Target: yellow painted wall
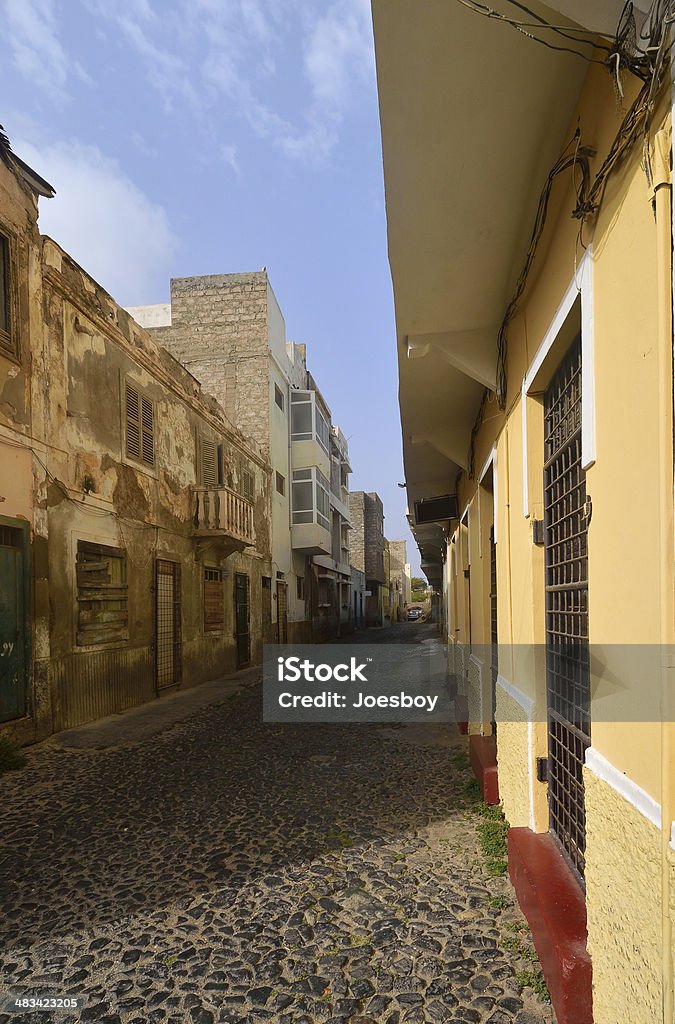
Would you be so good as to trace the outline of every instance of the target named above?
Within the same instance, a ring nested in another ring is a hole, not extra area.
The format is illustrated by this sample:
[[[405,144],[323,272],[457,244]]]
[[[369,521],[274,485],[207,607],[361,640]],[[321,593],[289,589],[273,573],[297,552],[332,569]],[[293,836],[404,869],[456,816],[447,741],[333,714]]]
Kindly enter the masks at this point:
[[[592,746],[659,804],[665,799],[670,818],[675,790],[675,757],[664,774],[660,755],[662,728],[658,722],[643,721],[646,686],[660,687],[660,676],[625,656],[622,644],[673,644],[673,622],[662,620],[659,595],[661,565],[675,565],[672,543],[672,505],[661,512],[659,444],[670,444],[671,426],[659,409],[658,298],[656,288],[658,265],[657,230],[638,145],[610,180],[597,224],[584,227],[584,243],[593,242],[593,271],[596,462],[587,469],[586,484],[593,511],[588,533],[590,638],[596,658],[597,683],[611,683],[634,697],[632,721],[617,723],[599,702],[592,728]],[[546,789],[534,776],[534,759],[547,753],[546,716],[544,549],[533,544],[531,520],[543,518],[543,408],[540,394],[526,397],[528,502],[524,508],[522,381],[583,256],[578,223],[571,218],[572,182],[558,186],[544,238],[520,310],[508,329],[508,393],[506,410],[501,416],[489,406],[475,445],[475,465],[482,466],[493,444],[497,444],[498,492],[497,555],[499,610],[500,674],[535,703],[531,727],[522,706],[498,688],[498,755],[500,791],[506,815],[512,825],[548,829]],[[661,1020],[662,977],[661,920],[663,845],[661,832],[611,787],[585,769],[587,828],[587,891],[589,946],[594,962],[595,1024]],[[600,160],[611,142],[619,117],[609,79],[592,69],[572,126],[579,116],[584,140],[596,144]],[[460,508],[472,500],[478,483],[464,474],[459,485]],[[665,107],[654,119],[653,134],[669,121]],[[658,515],[664,515],[665,533],[671,540],[664,549]],[[546,371],[550,376],[562,354],[557,352]],[[671,892],[675,885],[671,850]],[[485,621],[475,608],[474,621]]]
[[[634,1024],[651,1024],[662,1020],[661,983],[662,958],[661,931],[661,880],[662,854],[660,830],[606,783],[585,769],[585,787],[588,824],[586,882],[587,886],[588,946],[593,962],[594,996],[594,1019],[597,1024],[613,1024],[622,1020]],[[671,859],[671,885],[675,887],[675,868]]]

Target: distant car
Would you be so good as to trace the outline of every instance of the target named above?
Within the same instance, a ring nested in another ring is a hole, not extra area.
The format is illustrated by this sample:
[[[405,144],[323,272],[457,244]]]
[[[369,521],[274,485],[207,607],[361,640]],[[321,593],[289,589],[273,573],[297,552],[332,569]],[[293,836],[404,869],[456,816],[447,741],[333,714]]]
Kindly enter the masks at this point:
[[[415,607],[410,607],[407,612],[407,617],[408,621],[416,621],[421,618],[423,613],[422,609]]]

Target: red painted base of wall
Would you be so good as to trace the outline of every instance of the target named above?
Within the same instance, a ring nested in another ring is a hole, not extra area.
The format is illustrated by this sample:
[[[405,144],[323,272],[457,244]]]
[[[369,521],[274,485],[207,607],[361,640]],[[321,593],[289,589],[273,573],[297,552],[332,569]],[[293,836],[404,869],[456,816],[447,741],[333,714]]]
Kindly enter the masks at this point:
[[[521,908],[529,923],[559,1024],[592,1024],[592,964],[586,948],[586,909],[583,892],[550,834],[536,834],[526,828],[508,830],[508,856],[509,874]]]
[[[499,804],[499,796],[496,737],[472,735],[469,739],[469,750],[471,766],[475,776],[480,785],[485,804]]]
[[[460,733],[466,735],[468,731],[468,720],[469,716],[468,711],[468,702],[466,697],[460,695],[455,697],[455,713],[458,729]]]

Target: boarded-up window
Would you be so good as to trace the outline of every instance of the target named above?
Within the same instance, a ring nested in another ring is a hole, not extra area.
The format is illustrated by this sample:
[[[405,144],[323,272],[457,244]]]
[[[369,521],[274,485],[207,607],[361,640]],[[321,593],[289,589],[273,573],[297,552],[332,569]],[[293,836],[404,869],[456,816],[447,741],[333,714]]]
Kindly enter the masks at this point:
[[[203,486],[221,486],[225,483],[224,474],[224,452],[223,445],[203,437],[200,442],[200,470],[201,482]]]
[[[126,578],[126,556],[124,550],[78,540],[76,569],[77,599],[78,603],[77,642],[79,646],[117,642],[129,639],[128,622],[128,588]]]
[[[154,410],[152,401],[142,394],[139,389],[127,380],[125,384],[126,430],[126,456],[141,461],[153,467],[155,462],[154,443]]]
[[[0,233],[0,351],[6,354],[16,355],[16,348],[12,334],[12,327],[10,311],[10,254],[9,239]]]
[[[204,631],[221,631],[224,626],[224,586],[223,573],[222,569],[205,567],[204,572]]]

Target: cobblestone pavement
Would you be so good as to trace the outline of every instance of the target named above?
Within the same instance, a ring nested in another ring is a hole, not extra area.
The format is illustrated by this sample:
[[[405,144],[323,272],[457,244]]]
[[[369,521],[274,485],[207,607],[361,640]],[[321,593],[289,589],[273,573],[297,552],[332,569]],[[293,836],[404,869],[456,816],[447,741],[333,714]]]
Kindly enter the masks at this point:
[[[0,989],[5,993],[80,994],[87,998],[83,1012],[0,1014],[0,1021],[82,1021],[189,1024],[277,1022],[281,1024],[407,1024],[452,1022],[502,1024],[551,1024],[553,1013],[528,987],[521,991],[518,972],[532,968],[530,943],[506,880],[487,877],[476,836],[477,814],[466,802],[467,771],[457,766],[457,747],[399,729],[361,725],[265,725],[260,721],[260,689],[254,685],[142,742],[103,750],[63,750],[47,743],[30,754],[28,766],[3,777],[0,919]],[[369,631],[368,642],[431,638],[433,627],[406,623],[389,631]]]

